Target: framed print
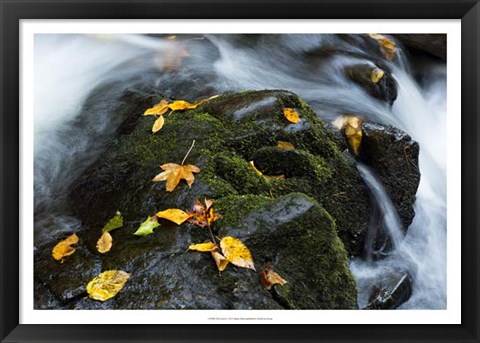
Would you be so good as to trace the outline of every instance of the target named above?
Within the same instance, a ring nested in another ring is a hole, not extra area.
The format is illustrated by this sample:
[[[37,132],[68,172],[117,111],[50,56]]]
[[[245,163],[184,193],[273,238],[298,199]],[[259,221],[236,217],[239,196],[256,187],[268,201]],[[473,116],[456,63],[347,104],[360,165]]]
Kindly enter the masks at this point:
[[[478,165],[479,5],[477,1],[359,2],[303,1],[299,2],[135,1],[1,1],[1,240],[1,342],[140,342],[411,341],[479,342]]]

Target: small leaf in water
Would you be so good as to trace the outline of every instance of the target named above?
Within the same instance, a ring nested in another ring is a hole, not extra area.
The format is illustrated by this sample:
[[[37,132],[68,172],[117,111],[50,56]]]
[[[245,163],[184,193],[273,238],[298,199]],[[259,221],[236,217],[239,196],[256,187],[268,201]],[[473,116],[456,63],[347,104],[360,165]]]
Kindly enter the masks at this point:
[[[159,218],[163,218],[173,222],[177,224],[178,225],[180,225],[188,219],[190,218],[190,215],[183,211],[179,209],[168,209],[157,213],[156,216]]]
[[[115,215],[108,221],[102,229],[102,233],[109,232],[113,230],[117,229],[123,226],[123,217],[119,211],[117,211]]]
[[[229,262],[239,267],[255,270],[255,269],[251,253],[245,245],[238,239],[230,236],[226,236],[221,239],[220,244],[221,249],[223,254]]]
[[[112,245],[113,243],[113,239],[109,232],[104,232],[97,242],[96,247],[98,252],[103,254],[111,250]]]
[[[348,142],[355,155],[358,155],[360,148],[362,137],[363,135],[361,125],[361,120],[357,117],[347,116],[345,125],[344,126],[344,132]]]
[[[159,131],[164,126],[165,120],[163,115],[160,115],[154,123],[152,127],[152,132],[155,133]]]
[[[152,181],[157,182],[163,181],[167,180],[166,187],[166,191],[172,192],[177,186],[180,180],[184,179],[190,188],[195,179],[193,173],[198,173],[202,170],[194,165],[180,165],[173,163],[166,163],[159,167],[165,171],[153,177]]]
[[[382,69],[378,68],[374,68],[371,73],[371,81],[375,84],[376,84],[382,79],[384,75],[384,71]]]
[[[267,289],[271,289],[272,286],[276,284],[282,285],[282,286],[288,282],[282,278],[278,273],[274,272],[271,268],[267,267],[260,273],[261,277],[261,283],[263,287]]]
[[[64,257],[72,255],[76,250],[77,249],[71,246],[72,245],[77,244],[79,240],[78,236],[76,234],[72,234],[72,235],[63,240],[56,245],[52,250],[52,257],[56,260],[62,260]]]
[[[294,150],[295,148],[295,147],[292,143],[284,141],[278,141],[277,143],[277,147],[284,150]]]
[[[86,288],[87,292],[92,299],[101,301],[105,301],[117,295],[118,292],[123,288],[125,284],[128,280],[131,274],[127,273],[123,271],[113,270],[109,270],[111,271],[106,271],[100,274],[89,282]]]
[[[298,124],[301,120],[299,115],[298,112],[291,108],[284,108],[283,111],[285,118],[289,121],[296,124],[297,122]]]
[[[136,232],[135,231],[134,235],[141,236],[145,236],[153,233],[153,230],[159,226],[161,226],[160,225],[157,220],[157,216],[151,216],[153,217],[148,217],[140,226]]]

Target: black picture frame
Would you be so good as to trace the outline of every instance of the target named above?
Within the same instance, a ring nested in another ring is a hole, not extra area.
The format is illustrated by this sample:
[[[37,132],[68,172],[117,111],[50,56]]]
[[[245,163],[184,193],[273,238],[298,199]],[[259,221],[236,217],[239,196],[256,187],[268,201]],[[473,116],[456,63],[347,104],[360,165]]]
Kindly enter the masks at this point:
[[[116,1],[0,0],[1,26],[0,30],[1,82],[0,102],[1,106],[0,127],[1,132],[0,151],[0,199],[1,305],[0,336],[3,342],[192,342],[198,341],[213,342],[389,342],[480,342],[479,324],[480,320],[479,292],[480,288],[478,204],[479,186],[479,117],[480,5],[477,0],[365,1],[341,0],[317,1],[249,1],[189,0],[185,1],[133,0]],[[19,324],[19,266],[18,255],[19,239],[18,230],[19,208],[19,152],[19,37],[19,20],[24,19],[87,19],[99,19],[298,19],[461,19],[462,42],[462,95],[461,175],[462,207],[461,269],[462,275],[462,323],[458,325],[323,325],[218,325],[214,327],[195,325],[35,325]]]

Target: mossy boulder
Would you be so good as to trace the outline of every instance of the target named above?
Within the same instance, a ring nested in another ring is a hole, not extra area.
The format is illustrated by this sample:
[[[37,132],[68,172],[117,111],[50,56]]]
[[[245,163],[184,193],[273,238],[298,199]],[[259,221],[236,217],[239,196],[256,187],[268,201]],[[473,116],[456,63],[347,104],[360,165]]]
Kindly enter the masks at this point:
[[[57,299],[70,308],[356,308],[355,282],[348,268],[348,257],[362,254],[369,214],[368,193],[353,163],[343,155],[336,144],[337,137],[300,98],[291,92],[274,90],[225,94],[193,110],[175,112],[165,118],[165,126],[155,135],[150,131],[156,117],[130,113],[116,136],[105,148],[105,153],[77,179],[68,192],[72,212],[83,221],[78,258],[68,258],[61,265],[48,256],[48,247],[43,247],[35,258],[44,261],[41,271],[37,268],[36,280],[47,285]],[[179,226],[164,220],[151,236],[139,237],[133,235],[141,222],[158,211],[169,208],[191,209],[196,199],[213,198],[216,211],[224,216],[212,226],[215,235],[230,235],[240,238],[251,250],[258,270],[270,264],[289,282],[268,292],[261,288],[258,273],[230,266],[220,276],[209,254],[185,252],[190,244],[209,241],[209,231],[186,223]],[[82,289],[93,275],[107,269],[121,269],[133,274],[121,296],[101,304],[83,298]],[[158,166],[167,163],[180,163],[194,140],[195,144],[185,163],[197,165],[201,170],[190,188],[183,180],[172,193],[165,190],[165,182],[151,182],[152,178],[162,171]],[[100,229],[119,209],[125,218],[125,227],[112,232],[114,242],[112,250],[103,256],[95,252],[95,244],[100,235]],[[283,108],[293,108],[300,114],[301,123],[291,124],[283,115]],[[146,92],[142,101],[147,107],[153,105],[161,97]],[[277,141],[287,141],[295,145],[295,150],[283,150],[277,147]],[[76,261],[81,257],[90,260],[90,265]],[[261,175],[248,165],[253,160]],[[74,270],[76,276],[68,278],[68,272]]]

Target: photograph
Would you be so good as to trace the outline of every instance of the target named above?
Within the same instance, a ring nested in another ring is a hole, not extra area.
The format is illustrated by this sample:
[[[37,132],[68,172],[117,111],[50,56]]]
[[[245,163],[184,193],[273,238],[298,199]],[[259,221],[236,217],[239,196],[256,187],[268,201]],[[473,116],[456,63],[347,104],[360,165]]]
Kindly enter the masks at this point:
[[[390,32],[289,34],[175,33],[35,33],[33,40],[33,232],[33,306],[35,310],[320,310],[447,310],[447,153],[450,137],[447,133],[447,34]]]

